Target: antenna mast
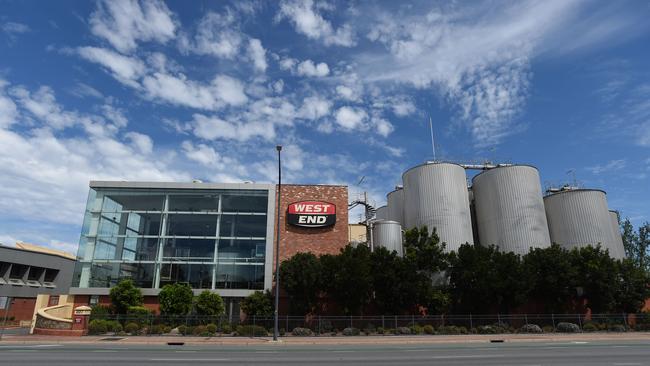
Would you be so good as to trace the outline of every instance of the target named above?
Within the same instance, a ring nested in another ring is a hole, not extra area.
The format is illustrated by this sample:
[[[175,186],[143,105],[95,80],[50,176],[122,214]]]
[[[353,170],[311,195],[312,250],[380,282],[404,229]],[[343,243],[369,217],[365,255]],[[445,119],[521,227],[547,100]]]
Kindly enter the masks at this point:
[[[433,156],[433,160],[436,161],[436,152],[434,136],[433,130],[432,119],[430,116],[430,127],[431,139]]]

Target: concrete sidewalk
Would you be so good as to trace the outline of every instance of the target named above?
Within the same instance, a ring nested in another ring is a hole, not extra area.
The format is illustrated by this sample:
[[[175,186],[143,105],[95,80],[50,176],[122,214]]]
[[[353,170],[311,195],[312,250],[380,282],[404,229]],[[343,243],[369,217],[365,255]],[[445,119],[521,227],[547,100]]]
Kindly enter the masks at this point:
[[[183,342],[187,345],[204,345],[208,344],[236,346],[257,345],[354,345],[389,344],[395,345],[404,344],[440,344],[463,343],[488,343],[492,340],[501,340],[512,343],[521,342],[579,342],[602,341],[650,341],[650,332],[629,332],[627,333],[588,333],[566,334],[506,334],[484,335],[430,335],[408,336],[359,336],[347,337],[343,336],[297,337],[289,336],[280,338],[280,342],[273,342],[271,337],[229,337],[155,336],[127,336],[123,337],[101,336],[70,337],[29,335],[5,335],[0,342],[0,345],[33,344],[145,344],[164,345],[170,342]]]

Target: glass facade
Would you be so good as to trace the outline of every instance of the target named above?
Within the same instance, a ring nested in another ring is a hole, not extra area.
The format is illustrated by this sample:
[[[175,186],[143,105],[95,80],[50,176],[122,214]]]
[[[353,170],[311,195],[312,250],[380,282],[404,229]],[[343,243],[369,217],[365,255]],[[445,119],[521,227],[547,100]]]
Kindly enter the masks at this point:
[[[78,254],[78,261],[74,272],[73,287],[84,288],[105,288],[114,286],[121,279],[130,278],[141,288],[158,288],[170,283],[188,283],[193,289],[230,289],[253,290],[263,289],[267,242],[267,227],[272,226],[273,216],[267,215],[269,195],[269,189],[184,189],[94,188],[90,190],[84,218]]]

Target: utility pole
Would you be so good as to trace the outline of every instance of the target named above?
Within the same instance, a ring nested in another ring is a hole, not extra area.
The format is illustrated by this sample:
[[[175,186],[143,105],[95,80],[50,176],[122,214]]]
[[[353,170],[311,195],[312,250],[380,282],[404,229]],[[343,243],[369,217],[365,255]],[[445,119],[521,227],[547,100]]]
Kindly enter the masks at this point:
[[[274,331],[273,340],[277,342],[279,333],[279,289],[280,285],[279,272],[279,264],[280,258],[279,254],[280,234],[281,197],[281,191],[282,187],[281,174],[281,154],[282,146],[277,144],[276,149],[278,153],[278,182],[277,205],[276,233],[275,278],[275,298],[274,321]]]

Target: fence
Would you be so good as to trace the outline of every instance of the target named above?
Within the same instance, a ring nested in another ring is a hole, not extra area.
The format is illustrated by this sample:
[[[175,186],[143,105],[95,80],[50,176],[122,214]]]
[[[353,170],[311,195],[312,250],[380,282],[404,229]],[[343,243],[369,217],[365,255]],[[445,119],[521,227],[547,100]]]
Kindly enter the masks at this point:
[[[279,316],[280,334],[289,333],[296,328],[307,328],[317,335],[340,333],[344,328],[356,328],[367,334],[385,334],[396,333],[405,334],[403,328],[408,328],[410,334],[423,333],[425,326],[435,334],[494,333],[513,333],[522,331],[524,325],[537,325],[543,332],[568,331],[650,331],[650,313],[628,314],[592,314],[588,316],[581,314],[503,314],[427,315],[343,316]],[[122,315],[118,316],[91,317],[91,319],[109,320],[113,325],[120,323],[118,329],[133,334],[147,335],[169,333],[170,329],[178,328],[183,335],[211,335],[219,333],[228,334],[237,331],[237,327],[248,325],[260,327],[272,333],[274,321],[273,317],[262,317],[252,316],[240,321],[229,323],[225,317],[208,317],[192,315],[184,316],[172,316],[156,315],[132,317]],[[557,329],[559,323],[572,323],[576,325],[572,330]],[[107,324],[107,331],[111,330],[111,324]],[[95,333],[91,327],[91,333]]]

